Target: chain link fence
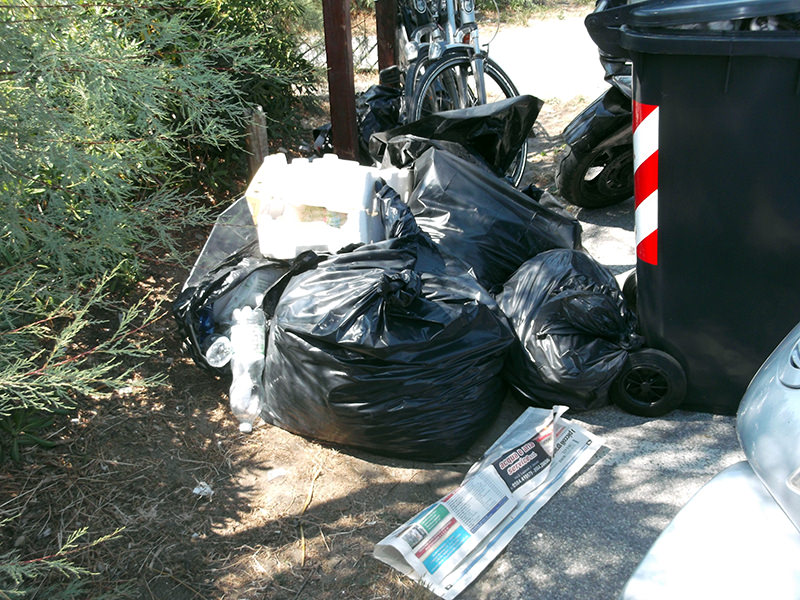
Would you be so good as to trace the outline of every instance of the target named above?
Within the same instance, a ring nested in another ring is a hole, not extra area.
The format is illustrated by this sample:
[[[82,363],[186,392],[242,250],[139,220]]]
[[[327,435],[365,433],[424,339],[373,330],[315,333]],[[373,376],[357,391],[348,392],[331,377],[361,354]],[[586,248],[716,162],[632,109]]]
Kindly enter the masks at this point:
[[[354,71],[376,71],[378,67],[377,46],[377,37],[375,31],[375,17],[374,12],[359,12],[351,15],[351,25]],[[303,56],[317,66],[325,67],[326,59],[324,33],[320,31],[310,33],[301,45]]]

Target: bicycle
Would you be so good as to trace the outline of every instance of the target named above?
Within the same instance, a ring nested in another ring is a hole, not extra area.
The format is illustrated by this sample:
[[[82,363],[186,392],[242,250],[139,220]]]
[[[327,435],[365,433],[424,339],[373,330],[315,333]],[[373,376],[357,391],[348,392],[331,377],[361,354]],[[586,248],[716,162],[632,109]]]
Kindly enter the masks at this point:
[[[411,32],[406,54],[409,59],[405,68],[404,111],[407,121],[413,121],[434,113],[473,106],[519,95],[517,88],[498,64],[488,57],[488,49],[481,47],[474,10],[474,0],[411,0],[414,4],[399,3],[404,32]],[[515,187],[519,184],[523,176],[527,155],[527,142],[524,142],[506,175]]]

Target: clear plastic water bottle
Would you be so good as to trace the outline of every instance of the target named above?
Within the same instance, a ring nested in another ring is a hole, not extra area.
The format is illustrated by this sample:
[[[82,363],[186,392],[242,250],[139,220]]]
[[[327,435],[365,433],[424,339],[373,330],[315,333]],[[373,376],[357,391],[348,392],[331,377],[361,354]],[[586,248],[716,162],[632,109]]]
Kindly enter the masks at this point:
[[[266,292],[275,282],[276,276],[274,271],[264,268],[260,268],[253,271],[238,285],[223,295],[214,302],[214,320],[219,330],[224,332],[232,323],[232,311],[247,305],[254,308],[260,306]]]
[[[231,358],[232,381],[229,394],[231,410],[240,423],[239,428],[242,433],[251,433],[254,424],[260,415],[261,408],[265,400],[265,391],[262,378],[265,361],[266,335],[266,318],[262,309],[245,306],[233,311],[230,341],[233,350]]]
[[[226,365],[231,359],[233,353],[233,349],[231,341],[227,336],[214,334],[207,339],[207,344],[204,353],[206,360],[211,367],[220,368]]]

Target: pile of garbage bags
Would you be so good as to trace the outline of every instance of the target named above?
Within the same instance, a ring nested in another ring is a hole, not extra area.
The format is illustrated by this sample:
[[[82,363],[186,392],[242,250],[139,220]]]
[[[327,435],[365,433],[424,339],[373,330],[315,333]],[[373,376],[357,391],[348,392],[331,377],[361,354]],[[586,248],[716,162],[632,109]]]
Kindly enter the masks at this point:
[[[402,222],[395,237],[334,256],[292,280],[274,311],[266,352],[265,383],[266,387],[265,420],[293,432],[336,443],[409,458],[424,459],[452,457],[464,452],[487,422],[493,421],[506,390],[501,374],[514,335],[494,299],[477,282],[463,263],[443,255],[426,234],[416,227],[404,211],[394,208]],[[385,202],[401,203],[397,195],[387,195]]]
[[[611,273],[582,250],[580,225],[574,218],[546,207],[510,185],[487,162],[487,152],[480,156],[454,136],[442,141],[417,128],[413,155],[405,154],[401,166],[363,167],[363,179],[353,189],[355,206],[326,200],[326,194],[349,194],[319,181],[319,193],[293,198],[284,180],[280,197],[250,190],[220,217],[173,307],[182,345],[200,367],[216,375],[231,376],[231,407],[245,432],[258,419],[316,440],[407,459],[441,462],[464,453],[496,416],[509,388],[524,403],[545,407],[561,404],[583,411],[606,403],[608,389],[630,350],[637,348],[636,324]],[[525,96],[493,105],[467,109],[444,115],[453,124],[461,118],[493,130],[499,140],[509,129],[507,119],[518,121],[541,107],[540,101]],[[290,257],[265,256],[265,230],[309,231],[322,225],[348,233],[333,239],[339,248],[308,249]],[[407,132],[398,146],[391,135],[373,143],[384,149],[408,146]],[[292,177],[292,165],[275,172]],[[277,227],[263,228],[266,219],[273,219]],[[310,171],[305,165],[302,177],[307,185]]]

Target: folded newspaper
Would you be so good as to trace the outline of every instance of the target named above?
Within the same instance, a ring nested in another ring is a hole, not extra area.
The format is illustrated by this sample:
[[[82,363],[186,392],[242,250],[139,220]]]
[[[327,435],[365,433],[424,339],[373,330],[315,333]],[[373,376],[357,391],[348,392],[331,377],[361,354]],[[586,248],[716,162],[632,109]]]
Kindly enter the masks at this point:
[[[562,417],[568,407],[556,406],[551,409],[529,408],[519,417],[470,469],[460,486],[404,524],[376,545],[374,556],[425,586],[445,600],[454,598],[469,585],[502,550],[525,524],[561,487],[585,465],[603,443],[602,439]]]

